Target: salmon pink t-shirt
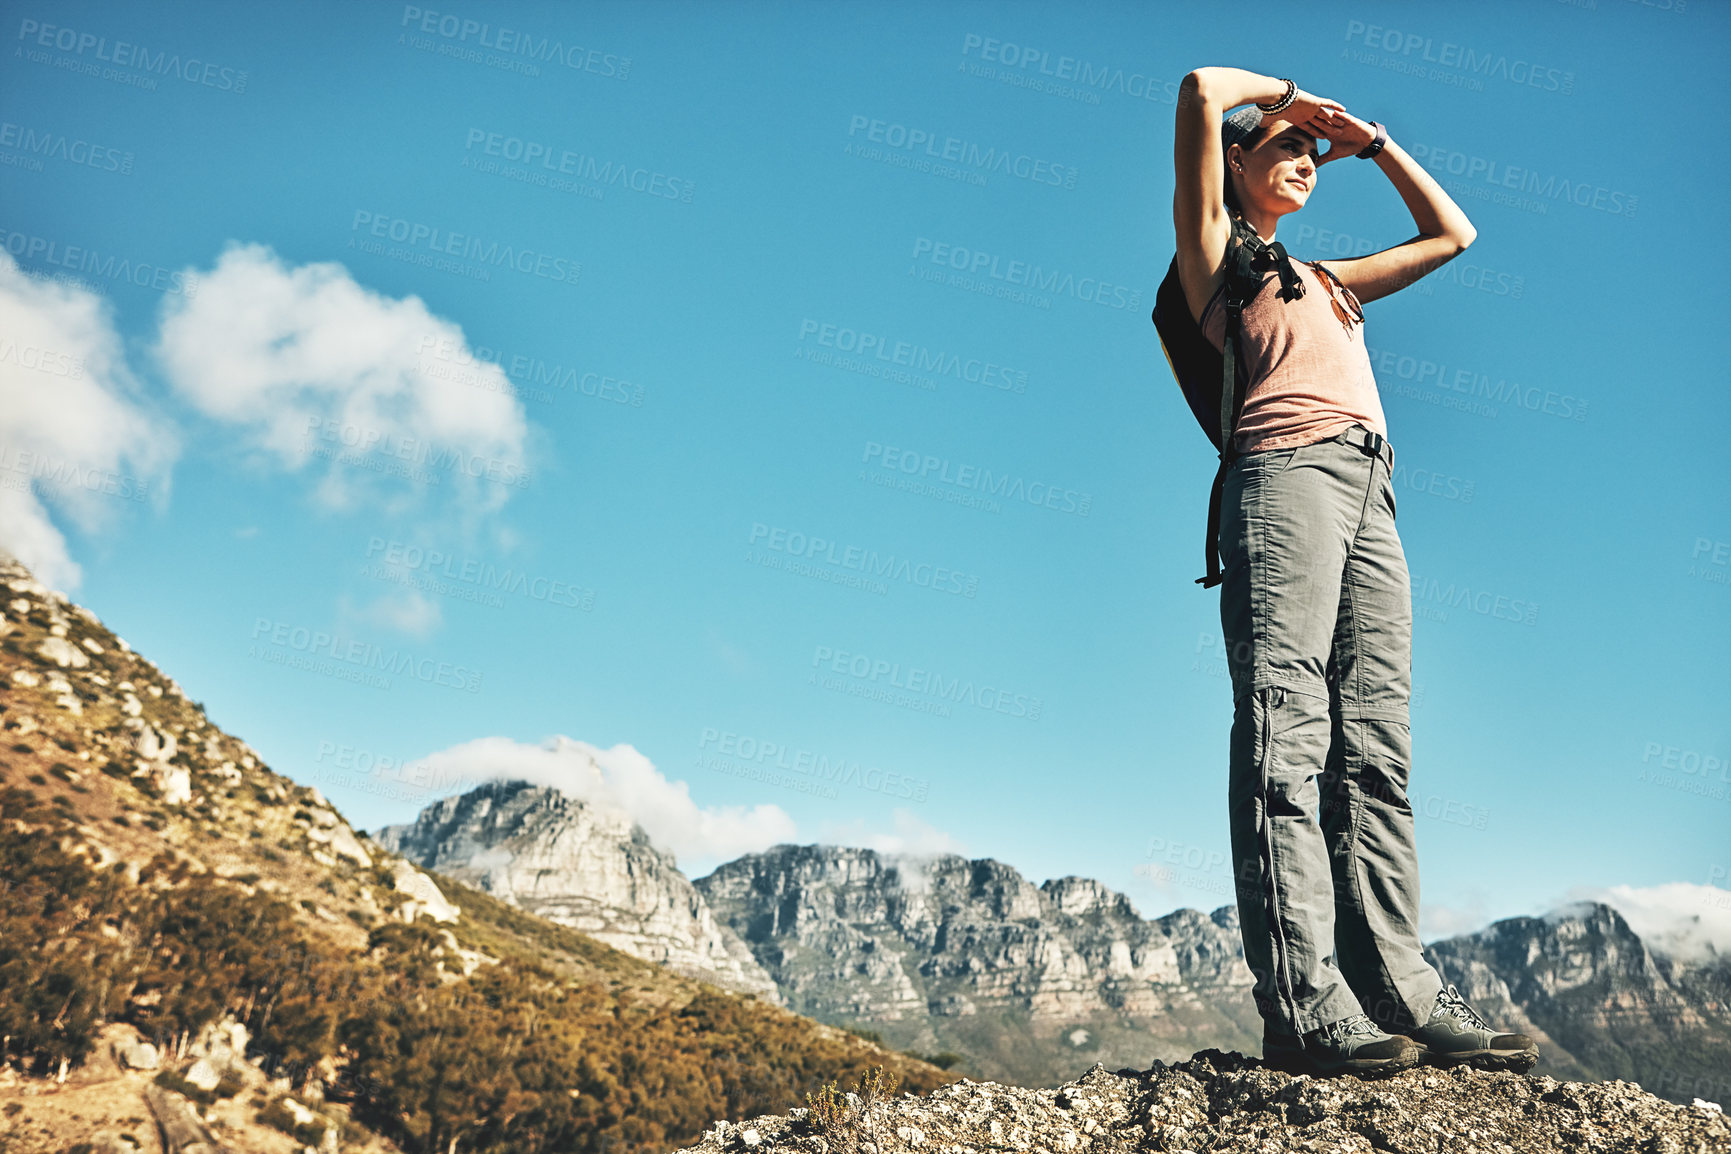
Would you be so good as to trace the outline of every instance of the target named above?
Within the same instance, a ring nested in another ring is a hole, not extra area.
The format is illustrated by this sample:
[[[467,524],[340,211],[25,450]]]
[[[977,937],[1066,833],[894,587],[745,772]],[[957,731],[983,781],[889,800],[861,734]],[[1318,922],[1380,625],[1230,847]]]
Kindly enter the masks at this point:
[[[1357,298],[1312,262],[1292,260],[1306,289],[1302,297],[1291,301],[1280,300],[1278,274],[1270,269],[1259,292],[1242,311],[1237,353],[1248,364],[1250,380],[1235,438],[1240,453],[1308,444],[1327,439],[1358,423],[1386,437],[1385,417],[1363,337]],[[1216,350],[1223,350],[1226,315],[1223,286],[1205,307],[1200,323],[1203,334]],[[1336,313],[1335,302],[1348,317],[1345,324]]]

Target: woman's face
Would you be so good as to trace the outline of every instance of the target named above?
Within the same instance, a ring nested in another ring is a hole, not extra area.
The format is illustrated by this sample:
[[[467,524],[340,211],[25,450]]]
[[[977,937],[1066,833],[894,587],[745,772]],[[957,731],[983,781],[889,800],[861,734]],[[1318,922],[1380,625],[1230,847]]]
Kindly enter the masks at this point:
[[[1264,211],[1279,215],[1295,211],[1303,207],[1314,188],[1318,169],[1316,140],[1309,133],[1284,121],[1276,121],[1273,130],[1249,152],[1236,145],[1230,158],[1241,193],[1241,203],[1253,204]]]

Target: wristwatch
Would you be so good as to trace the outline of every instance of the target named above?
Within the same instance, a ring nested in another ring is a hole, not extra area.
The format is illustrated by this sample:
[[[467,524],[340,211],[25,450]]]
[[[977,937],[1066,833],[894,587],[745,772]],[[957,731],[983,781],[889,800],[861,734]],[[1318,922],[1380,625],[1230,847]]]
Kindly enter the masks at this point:
[[[1361,151],[1355,154],[1355,158],[1373,158],[1381,151],[1387,142],[1388,136],[1386,129],[1380,122],[1370,121],[1375,130],[1375,136],[1372,142]]]

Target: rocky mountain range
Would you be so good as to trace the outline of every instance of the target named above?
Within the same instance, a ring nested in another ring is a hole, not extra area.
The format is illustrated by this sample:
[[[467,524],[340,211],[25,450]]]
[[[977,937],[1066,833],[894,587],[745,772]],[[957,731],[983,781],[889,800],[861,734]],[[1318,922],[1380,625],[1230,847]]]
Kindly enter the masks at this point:
[[[1731,957],[1709,953],[1706,957],[1687,959],[1650,948],[1615,909],[1603,903],[1585,902],[1561,908],[1546,916],[1503,919],[1481,931],[1431,944],[1426,956],[1486,1017],[1540,1040],[1543,1071],[1570,1078],[1632,1080],[1661,1095],[1686,1103],[1696,1097],[1731,1103]]]
[[[777,987],[736,934],[714,919],[708,906],[668,855],[651,844],[648,834],[624,815],[548,788],[521,782],[493,782],[426,807],[413,823],[380,829],[376,841],[419,865],[472,885],[541,918],[579,930],[618,949],[687,975],[780,1002]]]
[[[913,1089],[934,1089],[955,1075],[752,996],[690,979],[445,875],[431,876],[356,830],[320,792],[275,771],[258,751],[217,725],[203,705],[100,620],[0,553],[0,1100],[0,1150],[10,1154],[241,1153],[480,1154],[669,1149],[693,1140],[713,1119],[781,1109],[828,1083],[883,1069]],[[593,856],[599,878],[616,866],[659,897],[683,894],[684,907],[601,913],[601,922],[640,928],[665,955],[699,897],[644,838],[559,796],[520,797],[512,817],[570,857],[542,863],[560,869]],[[481,797],[453,801],[447,834],[481,806]],[[712,925],[689,936],[702,948],[726,937]],[[555,836],[562,823],[582,826],[585,837]],[[506,867],[507,890],[533,887]],[[526,846],[519,869],[537,860]]]
[[[1054,1085],[1093,1062],[1115,1069],[1178,1060],[1210,1047],[1258,1054],[1261,1034],[1233,906],[1144,919],[1125,896],[1089,878],[1065,877],[1035,885],[1003,862],[950,855],[916,857],[848,847],[782,845],[734,860],[689,883],[631,822],[544,787],[505,781],[430,806],[413,825],[382,831],[378,839],[424,868],[467,881],[540,915],[583,928],[622,950],[748,988],[768,987],[790,1010],[875,1036],[900,1051],[958,1055],[962,1072],[1023,1085]],[[1564,1078],[1629,1078],[1676,1100],[1731,1098],[1731,960],[1716,956],[1687,962],[1650,948],[1608,904],[1583,903],[1542,918],[1515,918],[1430,946],[1431,962],[1491,1019],[1541,1039],[1543,1072]]]
[[[1001,861],[944,855],[920,859],[840,846],[781,846],[729,862],[694,884],[721,920],[746,941],[793,1009],[821,1020],[868,1027],[899,1048],[963,1053],[981,1073],[1030,1085],[1055,1082],[1096,1061],[1115,1067],[1183,1057],[1212,1044],[1250,1050],[1259,1044],[1261,1025],[1248,993],[1253,979],[1241,959],[1235,908],[1225,907],[1208,917],[1188,909],[1154,921],[1141,918],[1126,897],[1093,880],[1069,876],[1036,886]]]

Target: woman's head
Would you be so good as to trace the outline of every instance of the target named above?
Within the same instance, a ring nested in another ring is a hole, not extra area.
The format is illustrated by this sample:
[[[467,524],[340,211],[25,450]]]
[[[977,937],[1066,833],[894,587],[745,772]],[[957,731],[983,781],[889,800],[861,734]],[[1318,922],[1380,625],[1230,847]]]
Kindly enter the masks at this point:
[[[1275,219],[1303,207],[1315,185],[1318,167],[1317,141],[1312,134],[1282,119],[1265,117],[1252,106],[1228,117],[1221,127],[1225,169],[1225,201],[1229,208],[1240,213],[1254,207],[1258,216]]]

